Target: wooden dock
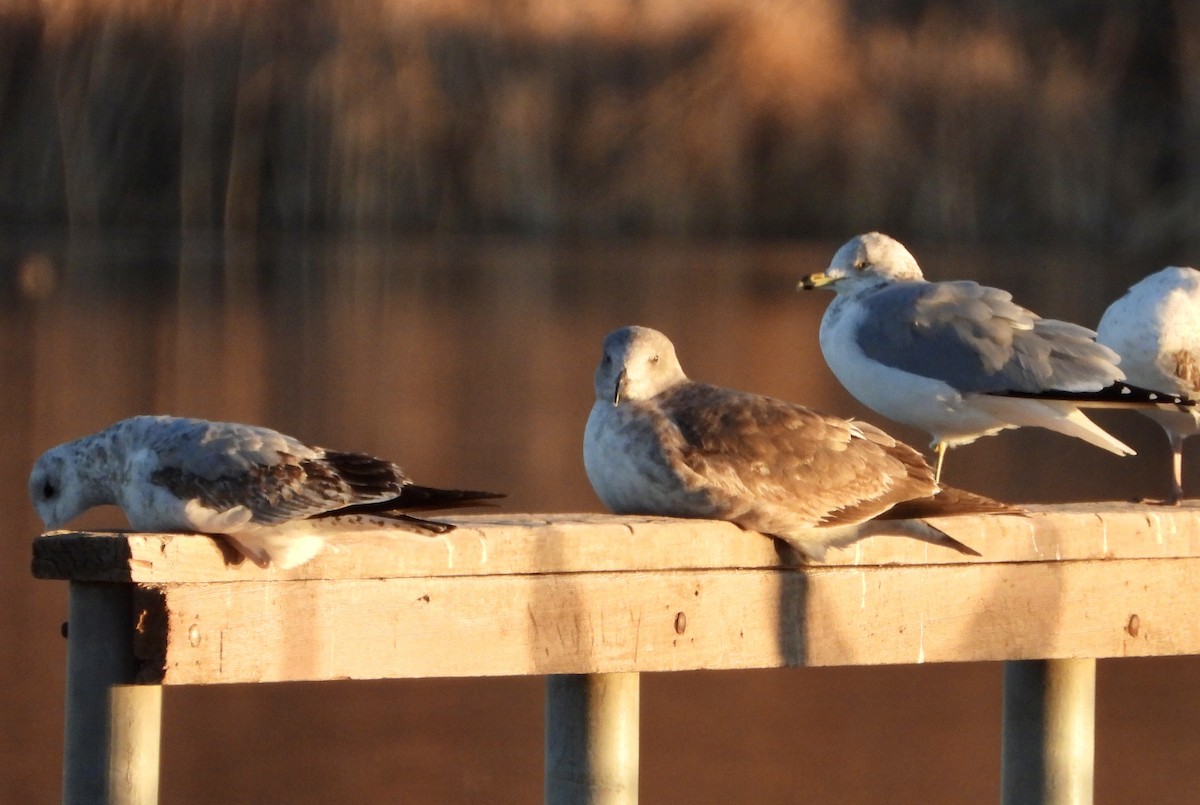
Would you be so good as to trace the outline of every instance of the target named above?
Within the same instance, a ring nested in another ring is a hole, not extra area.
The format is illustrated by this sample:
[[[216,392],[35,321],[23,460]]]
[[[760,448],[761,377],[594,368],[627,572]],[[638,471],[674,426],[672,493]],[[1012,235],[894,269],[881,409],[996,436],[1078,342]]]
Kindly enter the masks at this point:
[[[637,799],[639,671],[1006,660],[1001,800],[1007,803],[1090,803],[1096,657],[1200,654],[1200,600],[1180,592],[1200,587],[1200,507],[1167,508],[1114,503],[1037,507],[1027,516],[960,517],[930,521],[984,555],[978,559],[909,539],[873,538],[831,554],[825,564],[795,567],[774,541],[726,523],[596,515],[482,515],[448,518],[460,527],[444,537],[405,535],[333,540],[314,561],[286,572],[243,563],[220,540],[198,535],[60,532],[34,541],[33,574],[70,582],[64,802],[155,803],[162,685],[501,675],[547,675],[546,802],[633,803]]]

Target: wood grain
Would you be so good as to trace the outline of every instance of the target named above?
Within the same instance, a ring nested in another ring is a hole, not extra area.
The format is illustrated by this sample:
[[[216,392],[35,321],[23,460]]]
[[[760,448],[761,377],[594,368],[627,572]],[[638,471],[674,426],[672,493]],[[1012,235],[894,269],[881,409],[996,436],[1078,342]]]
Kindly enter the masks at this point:
[[[793,567],[782,560],[774,541],[725,523],[593,515],[464,516],[447,540],[409,535],[372,537],[336,542],[310,564],[285,572],[231,563],[219,540],[199,535],[63,534],[39,538],[33,547],[36,576],[133,583],[131,630],[140,681],[184,684],[406,677],[614,673],[636,671],[1200,654],[1200,557],[1200,508],[1094,505],[1044,507],[1025,516],[965,517],[938,521],[938,526],[985,554],[976,558],[906,539],[873,538],[832,554],[828,564]]]
[[[789,566],[773,540],[724,522],[589,514],[493,514],[443,518],[460,526],[443,538],[387,530],[376,535],[330,537],[326,549],[313,560],[292,570],[262,569],[239,559],[220,539],[201,535],[57,532],[34,540],[33,573],[37,578],[153,582],[382,578],[724,568],[764,568]],[[970,516],[928,521],[983,554],[980,558],[967,557],[955,551],[906,538],[873,537],[828,554],[824,567],[905,564],[943,564],[1185,556],[1200,556],[1200,503],[1176,508],[1122,503],[1094,503],[1031,507],[1029,516]]]
[[[1182,559],[940,565],[911,567],[636,572],[451,578],[172,584],[158,588],[165,617],[144,620],[166,626],[142,633],[136,653],[145,659],[141,681],[181,684],[331,679],[507,675],[909,663],[1074,657],[1173,655],[1200,652],[1200,598],[1186,593],[1200,585],[1200,558]]]

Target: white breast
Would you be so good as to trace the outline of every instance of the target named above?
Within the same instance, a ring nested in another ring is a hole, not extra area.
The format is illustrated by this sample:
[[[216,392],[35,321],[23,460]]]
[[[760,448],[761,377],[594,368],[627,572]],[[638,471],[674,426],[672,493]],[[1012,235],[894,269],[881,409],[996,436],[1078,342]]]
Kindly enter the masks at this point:
[[[839,295],[828,308],[822,320],[819,341],[827,364],[845,388],[862,404],[893,420],[922,429],[940,440],[953,444],[970,442],[976,438],[1003,430],[1011,425],[970,404],[970,400],[945,382],[887,366],[867,356],[858,346],[856,332],[866,311],[854,298]]]
[[[647,439],[649,432],[644,428],[632,427],[631,410],[617,407],[605,401],[596,401],[588,418],[584,436],[584,466],[593,490],[605,506],[615,513],[659,514],[669,516],[706,516],[707,512],[696,509],[695,495],[689,494],[680,480],[671,470],[656,441]]]

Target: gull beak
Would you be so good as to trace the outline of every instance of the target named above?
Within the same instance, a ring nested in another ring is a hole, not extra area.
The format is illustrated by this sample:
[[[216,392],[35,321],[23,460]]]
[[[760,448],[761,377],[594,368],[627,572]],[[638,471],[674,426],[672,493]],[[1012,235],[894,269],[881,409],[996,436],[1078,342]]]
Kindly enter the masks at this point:
[[[613,404],[614,407],[618,405],[621,399],[626,380],[626,374],[625,370],[622,370],[617,377],[614,389]]]
[[[805,277],[797,284],[797,290],[812,290],[829,285],[837,281],[837,278],[829,276],[826,272],[816,272]]]

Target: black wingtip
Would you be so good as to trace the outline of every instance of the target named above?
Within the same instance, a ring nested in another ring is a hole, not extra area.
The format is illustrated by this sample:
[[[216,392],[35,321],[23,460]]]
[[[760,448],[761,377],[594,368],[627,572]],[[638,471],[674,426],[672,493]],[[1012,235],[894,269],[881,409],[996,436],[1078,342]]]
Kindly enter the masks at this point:
[[[351,505],[327,512],[319,516],[337,516],[351,514],[371,514],[381,516],[394,516],[393,519],[402,519],[402,512],[447,509],[456,509],[494,505],[491,501],[506,497],[503,493],[475,490],[444,489],[409,484],[402,487],[399,494],[394,497],[382,500]],[[410,518],[415,521],[419,518]]]
[[[446,489],[409,484],[403,487],[399,496],[392,501],[395,507],[410,511],[417,510],[459,508],[494,505],[491,501],[507,497],[504,493],[476,490]]]
[[[1142,408],[1149,407],[1192,410],[1200,401],[1180,395],[1136,386],[1122,382],[1118,382],[1097,391],[1085,392],[1073,392],[1057,390],[1047,390],[1039,392],[1005,391],[988,393],[995,396],[1062,401],[1071,402],[1082,407]]]

